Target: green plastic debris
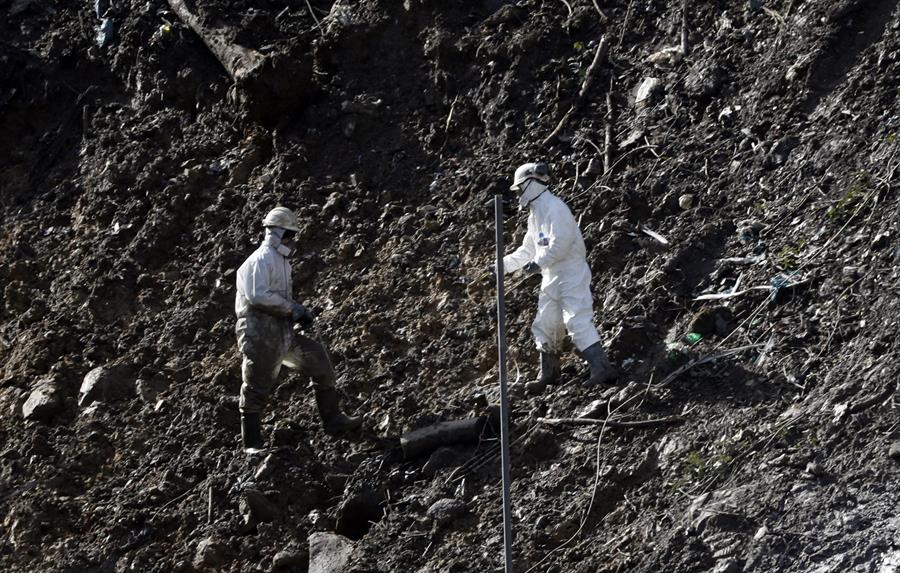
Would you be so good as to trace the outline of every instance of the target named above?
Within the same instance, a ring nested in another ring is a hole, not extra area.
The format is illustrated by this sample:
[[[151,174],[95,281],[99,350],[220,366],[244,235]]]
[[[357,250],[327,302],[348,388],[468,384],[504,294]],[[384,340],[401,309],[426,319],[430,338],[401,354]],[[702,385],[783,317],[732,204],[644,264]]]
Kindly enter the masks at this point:
[[[701,341],[703,337],[700,333],[694,332],[689,332],[685,337],[686,341],[691,345],[695,345]]]

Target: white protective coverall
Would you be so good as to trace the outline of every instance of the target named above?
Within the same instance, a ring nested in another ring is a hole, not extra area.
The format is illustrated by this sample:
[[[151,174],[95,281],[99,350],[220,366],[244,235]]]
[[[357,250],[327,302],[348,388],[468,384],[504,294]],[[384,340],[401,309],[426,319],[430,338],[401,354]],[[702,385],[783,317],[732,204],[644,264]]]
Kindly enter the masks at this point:
[[[527,203],[530,210],[525,237],[520,247],[503,259],[504,273],[513,273],[532,261],[541,268],[542,280],[537,313],[532,326],[532,332],[539,351],[554,354],[560,354],[566,329],[578,350],[583,351],[601,340],[599,334],[593,323],[593,307],[590,287],[591,273],[586,261],[586,248],[577,222],[565,203],[537,181],[529,182],[526,193],[533,194],[534,198],[523,195],[523,205]]]
[[[235,310],[238,319],[236,329],[239,349],[243,355],[242,370],[242,383],[239,406],[242,413],[258,413],[263,409],[282,365],[299,369],[312,378],[317,387],[334,387],[334,374],[323,348],[318,342],[293,332],[292,312],[296,303],[292,299],[291,267],[287,258],[280,252],[282,229],[267,228],[265,237],[260,247],[246,259],[237,272]]]

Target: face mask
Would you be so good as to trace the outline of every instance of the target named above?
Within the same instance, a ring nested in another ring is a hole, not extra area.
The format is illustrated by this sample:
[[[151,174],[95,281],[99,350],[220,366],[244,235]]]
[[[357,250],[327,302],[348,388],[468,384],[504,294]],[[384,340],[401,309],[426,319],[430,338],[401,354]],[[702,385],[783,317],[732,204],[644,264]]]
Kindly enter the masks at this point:
[[[524,210],[528,208],[533,200],[537,198],[546,188],[546,186],[539,183],[532,179],[525,182],[519,197],[519,209]]]

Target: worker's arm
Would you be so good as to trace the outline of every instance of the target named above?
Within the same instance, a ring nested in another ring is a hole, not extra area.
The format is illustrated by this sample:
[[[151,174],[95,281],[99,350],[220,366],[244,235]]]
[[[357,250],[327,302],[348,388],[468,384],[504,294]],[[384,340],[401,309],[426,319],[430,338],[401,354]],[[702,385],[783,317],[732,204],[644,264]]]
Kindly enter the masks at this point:
[[[563,213],[561,210],[551,214],[547,238],[549,244],[538,252],[534,262],[542,269],[550,267],[564,257],[570,250],[578,234],[577,223],[572,215],[566,209]]]
[[[503,258],[504,273],[506,274],[515,272],[527,264],[533,261],[535,254],[534,227],[532,217],[529,217],[528,226],[528,230],[521,245],[512,253]]]
[[[270,274],[272,270],[265,260],[256,260],[250,265],[244,280],[244,291],[251,307],[255,308],[272,315],[288,317],[292,315],[295,304],[270,288]]]

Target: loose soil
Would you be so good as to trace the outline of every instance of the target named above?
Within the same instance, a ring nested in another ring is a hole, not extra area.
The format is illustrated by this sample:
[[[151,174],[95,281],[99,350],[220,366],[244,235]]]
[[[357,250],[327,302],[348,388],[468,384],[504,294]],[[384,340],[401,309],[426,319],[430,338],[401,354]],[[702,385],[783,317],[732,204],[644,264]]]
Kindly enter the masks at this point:
[[[512,398],[511,433],[516,571],[553,572],[900,571],[900,476],[897,386],[900,373],[900,200],[897,193],[900,140],[900,9],[896,0],[691,2],[685,57],[650,57],[682,41],[678,2],[327,1],[281,3],[217,0],[195,8],[204,23],[226,29],[232,41],[292,67],[289,99],[236,86],[205,44],[162,0],[114,2],[108,14],[116,31],[108,46],[98,47],[94,4],[0,0],[0,421],[0,569],[43,572],[306,571],[309,535],[336,531],[355,543],[348,572],[501,571],[500,455],[489,424],[482,440],[406,460],[398,436],[429,424],[484,415],[498,402],[494,291],[479,279],[494,255],[493,195],[506,194],[506,245],[520,241],[526,224],[507,188],[516,165],[536,158],[550,163],[556,191],[580,218],[592,270],[596,321],[622,377],[614,388],[585,389],[586,368],[571,349],[564,358],[563,381],[541,397]],[[297,210],[302,227],[294,269],[295,297],[317,311],[348,411],[366,414],[363,434],[336,438],[323,434],[306,379],[284,373],[263,423],[271,456],[246,456],[239,447],[240,358],[232,331],[235,270],[261,239],[260,218],[279,203]],[[507,303],[510,374],[519,384],[535,376],[538,362],[529,330],[539,285],[510,276]],[[595,417],[619,421],[681,417],[679,424],[634,428],[545,424],[540,419],[577,416],[591,405]],[[605,35],[611,47],[586,96],[557,138],[542,144],[575,100],[597,45]],[[79,404],[81,381],[99,366],[110,389],[98,402]],[[23,409],[43,392],[43,408],[25,419]],[[659,84],[638,102],[637,89],[649,77]],[[611,165],[602,167],[609,121]],[[735,297],[697,301],[700,294],[735,293]]]

